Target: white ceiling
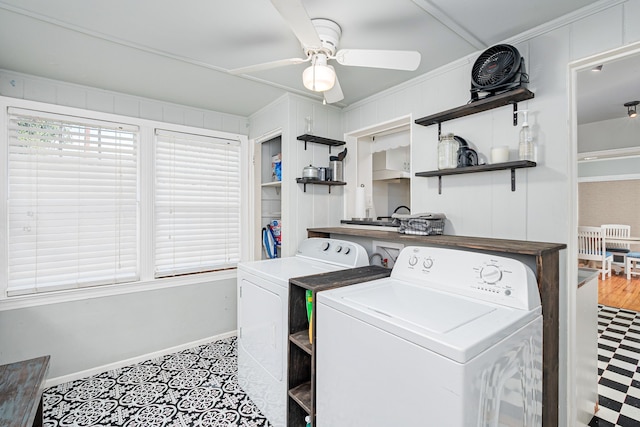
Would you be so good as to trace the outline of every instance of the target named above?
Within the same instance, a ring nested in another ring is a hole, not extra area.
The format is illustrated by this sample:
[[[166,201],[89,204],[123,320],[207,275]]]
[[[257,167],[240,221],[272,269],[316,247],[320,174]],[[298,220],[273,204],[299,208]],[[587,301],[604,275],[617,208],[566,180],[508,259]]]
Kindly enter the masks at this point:
[[[0,68],[79,84],[201,108],[247,116],[288,91],[321,99],[318,95],[303,88],[301,76],[305,63],[243,76],[231,76],[227,70],[264,62],[302,56],[302,51],[298,41],[269,0],[92,0],[0,0]],[[345,97],[339,106],[345,106],[474,52],[479,51],[546,22],[595,2],[595,0],[540,0],[532,1],[490,0],[484,1],[452,0],[301,0],[310,17],[332,19],[342,27],[341,48],[418,50],[422,56],[421,66],[415,72],[397,71],[340,66],[334,63]]]
[[[578,73],[577,86],[577,118],[578,124],[582,124],[627,117],[627,109],[624,104],[631,101],[640,101],[640,80],[638,76],[640,72],[640,55],[633,55],[602,64],[602,70],[598,72],[585,70]],[[640,104],[636,110],[640,113]]]

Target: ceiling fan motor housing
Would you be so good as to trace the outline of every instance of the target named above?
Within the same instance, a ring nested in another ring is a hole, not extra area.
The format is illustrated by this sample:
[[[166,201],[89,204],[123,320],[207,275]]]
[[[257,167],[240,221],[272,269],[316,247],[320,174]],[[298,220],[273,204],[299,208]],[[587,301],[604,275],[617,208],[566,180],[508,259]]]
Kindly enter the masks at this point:
[[[334,56],[337,50],[337,49],[341,35],[341,28],[338,24],[331,20],[322,18],[311,19],[311,21],[317,32],[323,46],[303,46],[304,52],[308,56],[322,49],[329,56]]]
[[[525,69],[525,63],[519,52],[515,47],[505,44],[501,44],[490,47],[480,55],[473,65],[471,75],[471,102],[521,87],[525,87],[529,81],[529,77]]]

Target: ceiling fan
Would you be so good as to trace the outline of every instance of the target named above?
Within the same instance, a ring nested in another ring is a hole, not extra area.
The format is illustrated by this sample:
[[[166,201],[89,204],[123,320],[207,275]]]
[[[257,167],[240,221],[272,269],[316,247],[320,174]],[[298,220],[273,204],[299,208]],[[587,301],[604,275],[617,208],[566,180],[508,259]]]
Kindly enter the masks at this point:
[[[420,53],[416,51],[359,49],[338,49],[338,45],[341,35],[341,27],[333,21],[326,19],[310,19],[300,0],[270,0],[283,18],[288,24],[302,45],[305,58],[292,58],[279,60],[230,70],[231,74],[245,74],[294,64],[311,63],[304,71],[302,76],[305,87],[310,90],[323,93],[326,103],[334,103],[343,100],[344,96],[336,75],[334,67],[328,64],[328,60],[336,60],[340,65],[412,71],[416,70],[420,63],[421,57]]]

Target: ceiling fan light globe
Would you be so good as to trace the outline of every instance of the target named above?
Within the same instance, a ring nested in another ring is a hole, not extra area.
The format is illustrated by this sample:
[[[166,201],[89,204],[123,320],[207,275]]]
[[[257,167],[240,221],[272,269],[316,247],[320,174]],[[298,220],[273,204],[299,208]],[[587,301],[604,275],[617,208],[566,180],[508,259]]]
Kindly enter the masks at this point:
[[[335,85],[336,75],[333,69],[326,65],[316,64],[308,67],[303,71],[303,83],[306,88],[312,91],[321,92],[329,90]]]

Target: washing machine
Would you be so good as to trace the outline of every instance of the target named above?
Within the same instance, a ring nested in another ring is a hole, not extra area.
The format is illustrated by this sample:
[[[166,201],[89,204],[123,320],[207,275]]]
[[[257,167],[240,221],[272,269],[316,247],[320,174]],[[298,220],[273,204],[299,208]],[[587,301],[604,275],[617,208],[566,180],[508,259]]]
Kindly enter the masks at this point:
[[[240,385],[274,427],[286,426],[287,389],[288,296],[289,282],[290,278],[317,274],[369,265],[367,253],[361,245],[343,240],[323,238],[310,238],[301,242],[294,256],[276,259],[239,263],[237,280],[238,312],[238,380]]]
[[[455,427],[540,426],[542,410],[542,320],[539,292],[533,271],[520,261],[488,254],[442,248],[406,247],[400,254],[390,277],[318,293],[316,313],[316,427],[352,426],[440,426]]]

